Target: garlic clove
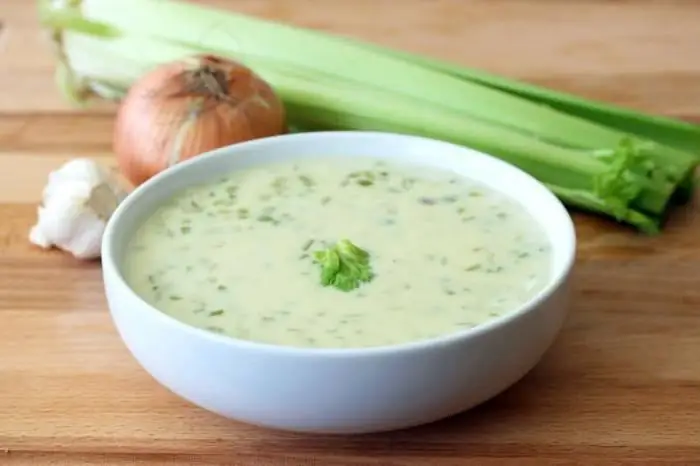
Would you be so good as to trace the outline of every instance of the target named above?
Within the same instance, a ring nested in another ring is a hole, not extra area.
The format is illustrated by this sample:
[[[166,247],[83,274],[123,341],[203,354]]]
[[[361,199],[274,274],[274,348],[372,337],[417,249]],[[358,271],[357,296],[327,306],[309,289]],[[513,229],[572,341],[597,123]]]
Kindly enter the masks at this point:
[[[91,159],[73,159],[49,174],[47,184],[43,191],[42,203],[37,212],[38,220],[29,233],[30,242],[43,248],[55,247],[68,252],[78,259],[94,259],[100,256],[101,242],[106,224],[114,211],[127,194],[110,172]]]

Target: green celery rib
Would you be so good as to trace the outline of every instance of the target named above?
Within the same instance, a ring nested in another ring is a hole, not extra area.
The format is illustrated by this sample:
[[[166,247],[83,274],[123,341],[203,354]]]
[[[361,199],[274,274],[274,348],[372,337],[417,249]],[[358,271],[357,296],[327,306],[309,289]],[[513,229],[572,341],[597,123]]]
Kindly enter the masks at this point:
[[[579,117],[598,122],[603,125],[628,133],[649,139],[680,150],[700,154],[700,126],[676,119],[646,114],[629,109],[564,93],[516,80],[494,75],[478,70],[452,63],[401,51],[353,40],[351,41],[378,52],[384,53],[464,79],[476,82],[517,95]]]
[[[651,180],[628,174],[630,184],[638,186],[641,192],[634,204],[641,211],[612,209],[607,202],[591,193],[596,178],[608,170],[606,163],[582,151],[556,145],[515,128],[439,106],[430,107],[421,99],[393,93],[384,89],[361,85],[358,81],[332,75],[302,64],[247,54],[247,59],[259,64],[256,68],[280,92],[288,107],[292,121],[302,126],[313,122],[329,125],[328,129],[383,129],[431,136],[469,146],[500,157],[521,167],[545,183],[566,202],[613,216],[650,232],[658,230],[658,221],[675,186],[671,182]],[[113,32],[121,29],[110,25],[109,34],[96,33],[100,28],[79,23],[91,22],[79,15],[73,17],[63,14],[61,24],[47,22],[52,26],[79,31],[63,35],[71,65],[93,90],[101,88],[116,96],[147,69],[159,63],[180,58],[199,50],[215,50],[215,46],[207,47],[166,41],[142,32],[121,36]],[[235,51],[217,51],[232,58],[239,57]],[[83,48],[80,53],[69,53],[76,45]],[[77,23],[80,27],[71,27],[71,23]],[[645,209],[653,215],[644,214]]]

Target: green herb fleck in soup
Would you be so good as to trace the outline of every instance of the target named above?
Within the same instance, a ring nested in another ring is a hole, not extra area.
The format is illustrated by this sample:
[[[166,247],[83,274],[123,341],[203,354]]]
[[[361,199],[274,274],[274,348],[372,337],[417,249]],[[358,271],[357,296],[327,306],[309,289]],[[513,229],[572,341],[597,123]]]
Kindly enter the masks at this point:
[[[448,172],[387,163],[360,157],[353,159],[311,159],[263,165],[234,172],[221,179],[183,191],[155,211],[136,232],[129,244],[124,267],[125,277],[134,290],[156,308],[189,325],[236,338],[285,346],[339,348],[379,346],[427,339],[471,328],[509,312],[537,294],[548,281],[551,261],[549,243],[540,226],[518,203],[491,189]]]

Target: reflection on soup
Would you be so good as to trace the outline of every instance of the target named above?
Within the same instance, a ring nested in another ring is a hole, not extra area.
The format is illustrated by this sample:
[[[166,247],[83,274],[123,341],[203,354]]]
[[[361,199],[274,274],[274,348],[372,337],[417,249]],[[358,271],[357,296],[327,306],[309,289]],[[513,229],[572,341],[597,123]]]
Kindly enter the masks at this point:
[[[393,164],[367,158],[348,159],[322,158],[281,162],[237,170],[224,178],[183,191],[155,211],[138,229],[128,245],[123,274],[135,291],[154,307],[187,324],[240,339],[298,347],[339,348],[389,345],[427,339],[468,329],[512,311],[538,293],[549,280],[551,260],[549,243],[541,227],[518,203],[489,188],[446,171]],[[348,290],[321,284],[322,269],[315,254],[346,238],[368,253],[373,277]]]

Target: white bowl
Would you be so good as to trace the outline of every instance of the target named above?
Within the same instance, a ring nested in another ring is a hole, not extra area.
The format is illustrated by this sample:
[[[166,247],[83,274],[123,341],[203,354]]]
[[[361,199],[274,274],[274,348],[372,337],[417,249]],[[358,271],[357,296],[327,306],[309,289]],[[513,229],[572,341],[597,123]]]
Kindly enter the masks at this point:
[[[109,308],[119,333],[134,357],[154,378],[177,395],[201,407],[225,417],[257,425],[286,430],[322,433],[364,433],[397,429],[427,423],[464,411],[490,398],[512,385],[535,366],[558,334],[567,314],[567,287],[575,255],[575,233],[570,216],[558,200],[541,184],[520,170],[497,159],[459,146],[424,138],[394,134],[359,132],[321,132],[278,136],[230,146],[174,166],[135,189],[119,207],[107,226],[102,245],[103,276]],[[307,157],[320,155],[331,157],[372,156],[449,169],[464,176],[471,177],[516,199],[542,224],[552,244],[553,256],[551,279],[545,289],[533,299],[511,313],[480,326],[440,338],[389,347],[356,349],[301,349],[242,341],[188,326],[151,307],[129,288],[120,271],[126,244],[134,230],[156,206],[184,188],[215,178],[228,171],[281,159]]]

